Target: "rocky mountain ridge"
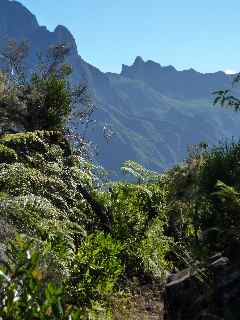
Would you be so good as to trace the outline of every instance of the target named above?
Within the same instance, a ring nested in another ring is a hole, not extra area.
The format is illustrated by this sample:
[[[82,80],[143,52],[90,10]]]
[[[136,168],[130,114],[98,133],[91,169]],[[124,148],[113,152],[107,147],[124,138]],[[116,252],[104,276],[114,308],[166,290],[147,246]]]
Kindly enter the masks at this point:
[[[153,61],[149,60],[145,62],[141,57],[137,57],[132,66],[123,65],[122,68],[121,75],[128,78],[140,80],[148,84],[153,88],[168,96],[171,96],[175,98],[186,99],[197,99],[210,97],[211,93],[219,87],[228,85],[230,77],[221,71],[213,73],[208,73],[204,74],[196,71],[193,69],[178,71],[172,66],[163,66]]]
[[[172,166],[186,157],[187,146],[204,140],[211,145],[226,137],[239,136],[240,132],[239,125],[240,118],[236,113],[226,110],[220,110],[212,107],[213,98],[211,92],[228,86],[231,81],[231,77],[221,72],[210,74],[202,74],[192,69],[182,71],[178,71],[172,66],[163,67],[158,63],[151,61],[144,61],[138,56],[132,66],[123,65],[121,74],[105,73],[84,61],[78,53],[76,43],[70,31],[65,26],[57,26],[52,33],[45,27],[39,25],[35,16],[17,1],[0,0],[0,47],[3,47],[8,39],[27,40],[32,50],[28,60],[29,68],[36,63],[36,53],[44,51],[51,45],[64,42],[73,49],[68,59],[74,70],[72,82],[82,81],[88,84],[97,108],[95,115],[98,124],[90,131],[90,135],[100,147],[98,161],[110,170],[117,170],[123,161],[129,159],[135,160],[152,169],[160,170]],[[101,129],[108,124],[114,132],[111,144],[105,144]]]

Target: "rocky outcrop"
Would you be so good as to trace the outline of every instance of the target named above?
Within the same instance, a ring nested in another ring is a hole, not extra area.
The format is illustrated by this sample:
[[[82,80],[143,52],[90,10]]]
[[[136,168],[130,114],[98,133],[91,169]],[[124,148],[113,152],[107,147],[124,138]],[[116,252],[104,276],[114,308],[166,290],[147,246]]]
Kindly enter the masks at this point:
[[[56,37],[57,42],[62,43],[60,42],[67,44],[71,49],[71,55],[76,56],[78,56],[78,54],[76,42],[73,36],[69,30],[64,26],[60,25],[59,25],[55,28],[54,33]]]
[[[234,262],[220,255],[217,255],[209,259],[209,264],[202,270],[202,274],[208,277],[201,279],[204,281],[199,281],[199,277],[197,277],[197,272],[193,273],[188,270],[183,271],[171,276],[166,286],[165,296],[166,320],[208,320],[212,319],[221,320],[234,320],[240,319],[240,274],[239,263]]]
[[[19,40],[28,38],[31,34],[39,28],[39,26],[36,18],[28,9],[18,2],[16,1],[1,0],[0,3],[0,42],[9,38],[11,39],[13,38]]]
[[[121,75],[124,77],[135,80],[140,80],[146,83],[159,92],[170,97],[179,99],[196,99],[210,97],[212,92],[217,88],[229,86],[232,78],[231,76],[227,76],[224,72],[220,72],[203,74],[192,69],[180,71],[176,70],[173,66],[161,66],[160,64],[150,60],[144,61],[141,57],[137,57],[131,66],[123,65]]]

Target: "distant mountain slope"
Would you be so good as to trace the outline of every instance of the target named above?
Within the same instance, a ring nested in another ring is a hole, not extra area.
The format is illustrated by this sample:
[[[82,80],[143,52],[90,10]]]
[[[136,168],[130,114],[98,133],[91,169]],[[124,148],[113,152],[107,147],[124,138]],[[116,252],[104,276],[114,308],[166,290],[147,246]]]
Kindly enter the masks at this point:
[[[75,83],[80,80],[87,82],[98,108],[95,115],[97,122],[95,130],[90,133],[100,148],[99,160],[107,169],[117,170],[123,161],[129,159],[136,160],[153,169],[162,169],[170,166],[182,160],[186,156],[187,145],[204,141],[214,144],[225,137],[240,136],[240,116],[233,112],[212,107],[211,91],[226,87],[230,84],[231,78],[222,72],[218,72],[211,74],[202,74],[193,70],[178,71],[172,66],[164,67],[152,61],[145,62],[138,56],[132,66],[123,66],[121,74],[104,73],[86,62],[79,56],[74,38],[68,29],[63,26],[57,26],[53,33],[48,31],[46,27],[39,26],[36,17],[17,1],[0,0],[0,47],[6,43],[7,39],[28,40],[30,45],[33,50],[28,62],[30,68],[36,61],[36,52],[45,51],[49,45],[61,42],[65,42],[73,48],[69,60],[75,70],[72,79]],[[103,141],[102,128],[106,123],[110,124],[115,132],[112,143],[108,145]]]
[[[239,136],[240,131],[239,126],[240,117],[234,112],[227,110],[221,110],[212,106],[212,102],[208,99],[183,100],[167,97],[142,82],[130,80],[119,76],[110,76],[112,91],[115,95],[115,103],[109,104],[107,110],[112,109],[110,115],[116,131],[118,132],[118,137],[126,142],[126,147],[135,151],[131,158],[142,161],[146,165],[155,169],[163,168],[171,166],[181,160],[185,157],[188,145],[206,141],[213,144],[226,137]],[[116,147],[116,151],[115,155],[120,159],[124,160],[125,153]]]
[[[137,57],[133,65],[129,66],[123,65],[121,75],[131,79],[135,79],[143,81],[155,89],[163,94],[177,98],[184,99],[196,99],[209,97],[212,91],[219,87],[224,86],[229,84],[229,77],[223,72],[221,72],[202,74],[193,69],[178,71],[172,66],[163,67],[158,63],[151,61],[144,62],[141,57]]]

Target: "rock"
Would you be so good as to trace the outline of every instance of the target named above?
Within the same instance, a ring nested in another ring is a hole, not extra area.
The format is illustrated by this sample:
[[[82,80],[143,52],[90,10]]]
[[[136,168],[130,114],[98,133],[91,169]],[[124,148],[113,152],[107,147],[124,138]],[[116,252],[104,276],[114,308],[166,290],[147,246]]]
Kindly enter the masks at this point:
[[[200,320],[221,319],[227,320],[240,319],[240,272],[238,264],[231,263],[230,259],[221,256],[221,254],[218,254],[208,259],[209,263],[205,268],[203,272],[207,277],[207,281],[203,281],[202,283],[197,279],[196,274],[191,273],[189,269],[184,270],[176,274],[171,274],[168,280],[171,281],[166,285],[165,296],[165,302],[166,312],[165,319],[170,320]]]
[[[211,263],[209,267],[212,268],[223,267],[229,263],[229,259],[225,257],[222,257],[218,259]]]
[[[63,43],[71,48],[71,52],[72,56],[76,56],[78,55],[76,42],[73,36],[69,30],[64,26],[60,25],[59,25],[55,28],[54,33],[56,37],[57,43]]]
[[[210,263],[210,264],[215,261],[219,258],[223,257],[222,256],[222,253],[216,253],[216,254],[208,258],[208,263]]]
[[[236,239],[231,239],[228,244],[226,248],[224,253],[229,259],[232,263],[239,263],[240,265],[240,240]]]
[[[199,304],[196,303],[203,294],[202,289],[198,282],[190,271],[190,269],[186,269],[176,274],[172,274],[169,279],[172,280],[166,284],[165,295],[165,304],[167,311],[166,317],[170,320],[193,319],[193,317]]]

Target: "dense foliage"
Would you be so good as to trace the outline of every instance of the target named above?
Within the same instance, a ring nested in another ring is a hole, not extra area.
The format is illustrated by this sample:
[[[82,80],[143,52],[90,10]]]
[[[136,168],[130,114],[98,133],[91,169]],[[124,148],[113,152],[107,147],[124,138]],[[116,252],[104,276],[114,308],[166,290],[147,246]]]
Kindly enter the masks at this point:
[[[2,270],[4,275],[3,280],[11,279],[11,268],[18,268],[19,263],[28,263],[23,268],[32,275],[34,267],[46,276],[47,280],[54,285],[62,283],[60,291],[64,297],[63,305],[67,304],[79,309],[81,313],[98,312],[94,308],[99,305],[107,307],[111,302],[111,298],[118,289],[120,285],[133,276],[143,276],[145,272],[157,278],[163,277],[165,271],[170,265],[164,258],[165,253],[169,250],[171,239],[163,234],[166,221],[166,190],[164,190],[162,181],[155,185],[140,185],[121,183],[112,183],[108,190],[102,185],[94,174],[93,166],[84,160],[69,144],[61,132],[53,131],[36,131],[27,133],[9,134],[1,136],[1,147],[4,155],[1,159],[0,188],[1,202],[0,209],[3,228],[0,232],[0,237],[7,246],[8,240],[14,239],[16,233],[25,234],[24,238],[18,239],[13,248],[21,252],[19,259],[31,252],[38,256],[33,267],[25,256],[25,262],[10,260],[11,264],[9,270]],[[14,299],[14,292],[4,292],[3,304],[8,299]],[[31,295],[32,288],[28,287],[26,294]],[[107,227],[101,215],[106,215]],[[39,289],[42,293],[42,289],[36,287],[36,295]],[[41,250],[47,254],[38,254]],[[7,289],[15,288],[15,284]],[[31,244],[31,249],[26,249],[30,245],[29,240]],[[45,310],[43,305],[38,308]],[[20,243],[20,248],[14,248]],[[39,300],[44,304],[44,298]],[[48,286],[47,281],[43,286]],[[20,280],[22,275],[20,271]]]
[[[240,201],[239,168],[240,143],[223,144],[209,150],[205,142],[193,148],[187,160],[167,172],[160,174],[147,170],[133,161],[127,161],[122,168],[125,174],[131,174],[137,182],[101,182],[93,164],[87,161],[68,139],[63,130],[65,121],[70,112],[71,100],[67,83],[55,70],[44,77],[33,76],[28,85],[11,84],[9,91],[4,89],[9,80],[2,74],[0,96],[1,123],[9,127],[0,136],[0,285],[0,315],[2,319],[120,319],[131,319],[130,313],[136,311],[128,307],[135,289],[147,283],[150,287],[164,283],[166,276],[176,268],[203,266],[208,257],[218,252],[224,252],[231,259],[234,246],[239,239],[240,233],[239,221]],[[11,107],[16,108],[15,117],[20,116],[26,123],[20,131],[17,120],[7,116],[12,112]],[[30,88],[31,99],[23,89]],[[17,133],[9,133],[11,128],[19,129]],[[17,90],[24,95],[21,99]],[[34,115],[33,122],[29,117]]]
[[[85,161],[69,143],[60,131],[36,131],[16,134],[6,134],[1,137],[0,203],[1,223],[0,237],[2,241],[1,293],[2,317],[6,319],[34,318],[39,319],[66,319],[71,313],[73,318],[83,317],[112,318],[111,314],[113,298],[123,299],[121,288],[129,288],[133,279],[138,279],[139,285],[145,281],[162,281],[168,272],[174,267],[191,266],[196,260],[204,262],[205,258],[217,252],[230,249],[232,241],[239,240],[239,217],[240,195],[238,175],[239,144],[221,145],[209,151],[205,148],[201,148],[184,163],[161,175],[155,175],[155,179],[144,182],[144,178],[150,173],[143,170],[141,182],[137,183],[118,182],[105,185],[100,184],[92,165]],[[128,165],[134,170],[134,162],[124,164],[124,171]],[[138,173],[139,165],[135,169]]]

